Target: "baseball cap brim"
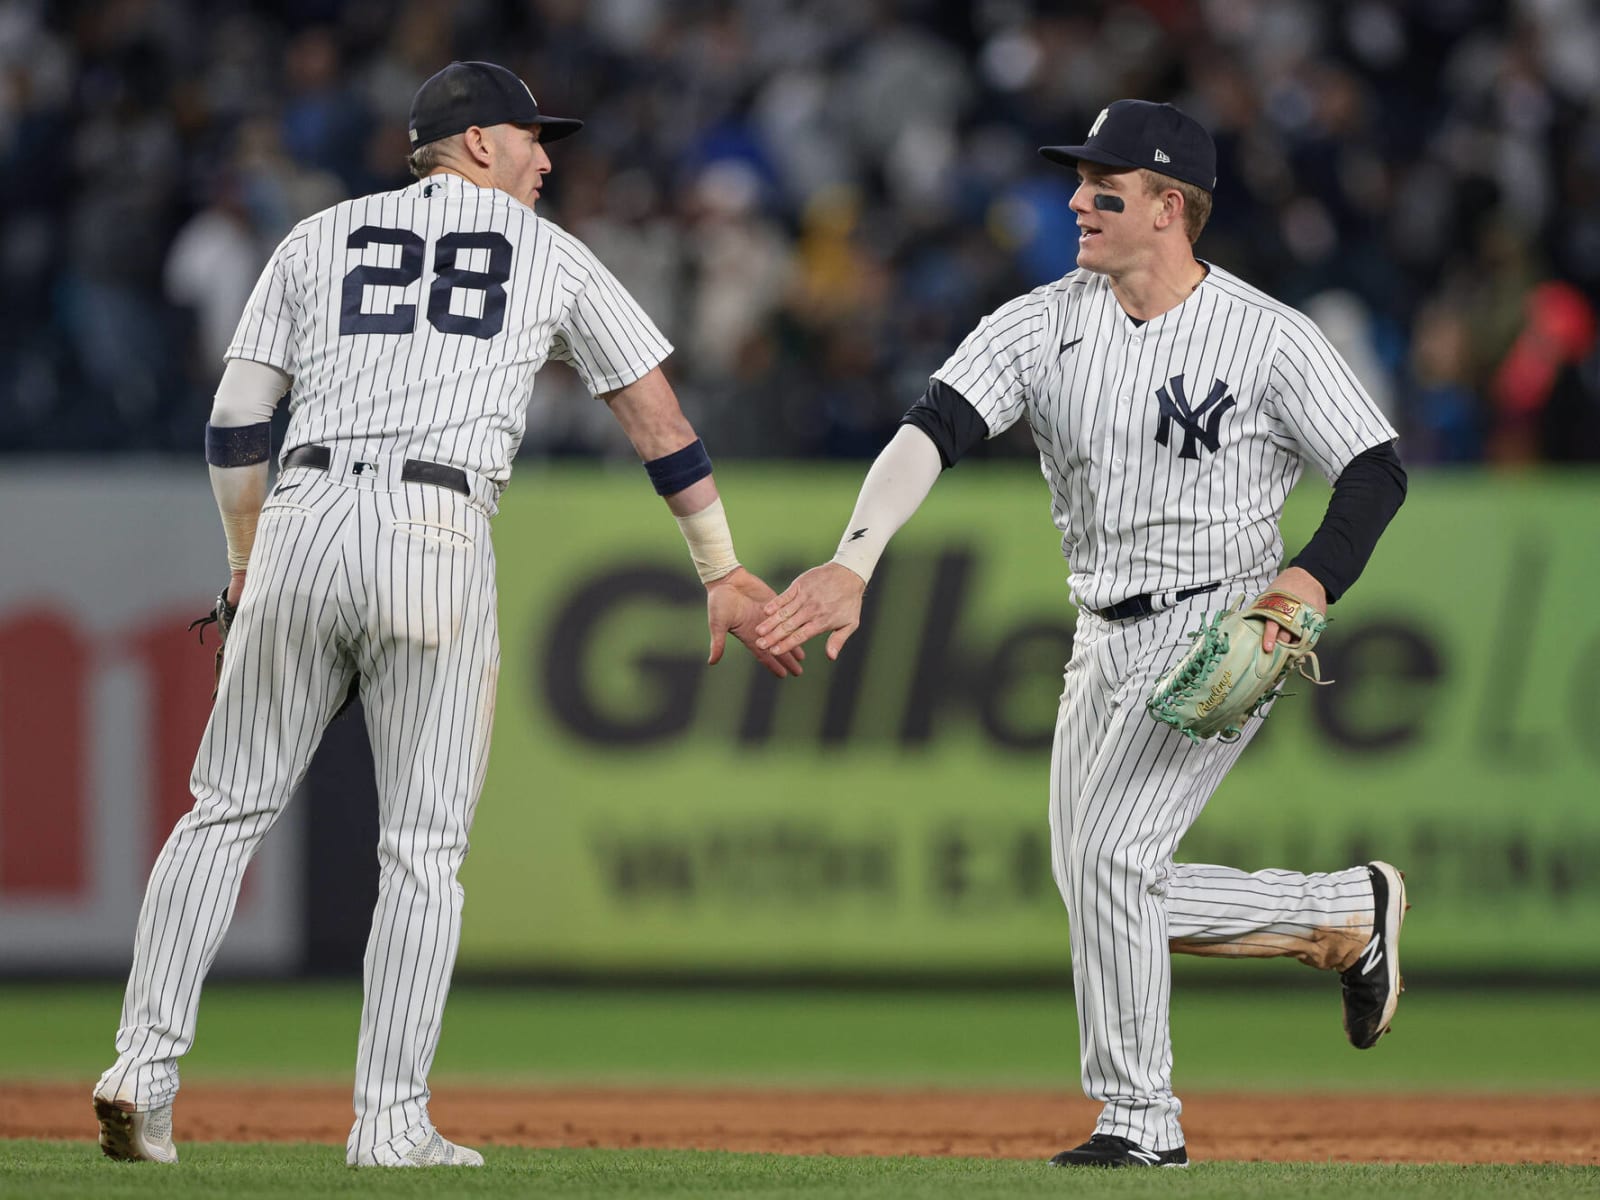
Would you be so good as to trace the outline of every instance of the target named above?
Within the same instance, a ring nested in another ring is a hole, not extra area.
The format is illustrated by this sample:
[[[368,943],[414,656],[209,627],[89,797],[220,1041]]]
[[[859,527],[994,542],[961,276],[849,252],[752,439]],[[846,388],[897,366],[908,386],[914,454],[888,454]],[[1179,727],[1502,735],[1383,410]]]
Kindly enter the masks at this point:
[[[1101,148],[1078,145],[1076,146],[1047,146],[1039,148],[1038,153],[1046,159],[1064,166],[1073,167],[1080,161],[1087,161],[1104,166],[1133,169],[1141,169],[1144,165],[1111,153]]]
[[[549,143],[561,140],[579,131],[585,125],[582,120],[541,115],[530,122],[541,127],[540,141],[544,143]]]
[[[503,122],[523,126],[538,125],[541,129],[540,142],[547,144],[561,140],[579,131],[584,125],[583,120],[540,115],[524,119],[516,118]],[[423,145],[462,133],[476,123],[469,122],[458,127],[446,126],[442,131],[433,133],[424,141],[413,141],[413,148],[417,149]]]

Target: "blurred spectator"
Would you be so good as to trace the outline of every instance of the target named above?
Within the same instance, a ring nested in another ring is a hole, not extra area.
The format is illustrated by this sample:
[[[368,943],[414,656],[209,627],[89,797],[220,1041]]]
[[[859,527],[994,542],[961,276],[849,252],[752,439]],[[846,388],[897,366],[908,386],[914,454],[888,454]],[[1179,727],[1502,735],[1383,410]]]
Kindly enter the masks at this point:
[[[1407,458],[1422,462],[1461,463],[1477,461],[1482,455],[1484,422],[1478,397],[1471,387],[1470,334],[1468,323],[1459,309],[1444,301],[1426,306],[1418,317],[1411,355],[1412,390],[1406,422],[1401,428]]]
[[[1525,462],[1534,460],[1545,446],[1546,438],[1556,431],[1545,415],[1559,375],[1587,359],[1596,342],[1595,309],[1578,290],[1564,283],[1544,283],[1533,289],[1527,297],[1525,326],[1494,376],[1491,389],[1495,407],[1494,457],[1501,462]],[[1568,380],[1581,383],[1582,376],[1569,373]]]
[[[215,202],[195,215],[180,229],[168,252],[164,269],[165,293],[173,305],[193,310],[197,321],[196,348],[199,353],[195,368],[201,386],[218,371],[245,304],[271,249],[259,243],[243,200],[239,179],[227,174],[219,180]]]
[[[1348,290],[1331,290],[1312,297],[1305,306],[1305,314],[1318,325],[1387,418],[1393,423],[1398,419],[1393,383],[1389,370],[1379,357],[1379,349],[1371,315],[1359,296]]]
[[[670,366],[685,406],[725,454],[873,454],[964,330],[1000,301],[1072,269],[1076,242],[1070,175],[1039,161],[1035,146],[1080,137],[1103,105],[1124,94],[1175,100],[1213,128],[1220,152],[1216,211],[1198,252],[1313,313],[1401,429],[1410,462],[1592,456],[1600,371],[1578,315],[1600,302],[1600,9],[1586,0],[1350,0],[1149,0],[1053,5],[1036,0],[693,0],[530,0],[523,4],[245,0],[0,0],[0,161],[16,184],[0,200],[0,449],[191,449],[234,317],[256,265],[298,219],[349,194],[404,186],[409,98],[421,81],[452,58],[495,58],[520,71],[545,107],[588,119],[583,136],[561,146],[540,211],[589,240],[680,347]],[[604,413],[558,372],[541,379],[523,446],[531,454],[628,454]],[[984,453],[1030,453],[1021,434],[986,446]]]

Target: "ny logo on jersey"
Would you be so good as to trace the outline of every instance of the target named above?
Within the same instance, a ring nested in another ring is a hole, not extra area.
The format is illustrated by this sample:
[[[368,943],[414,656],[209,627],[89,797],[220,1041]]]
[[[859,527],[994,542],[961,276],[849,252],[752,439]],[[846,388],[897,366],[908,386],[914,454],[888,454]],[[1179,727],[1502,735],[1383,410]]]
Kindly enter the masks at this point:
[[[1229,394],[1229,385],[1219,379],[1214,382],[1206,399],[1191,409],[1184,386],[1184,375],[1180,373],[1170,379],[1167,386],[1158,389],[1156,393],[1160,413],[1154,440],[1161,446],[1168,446],[1173,420],[1181,426],[1185,436],[1178,456],[1182,459],[1199,459],[1197,442],[1215,454],[1219,446],[1219,425],[1223,416],[1237,404]]]

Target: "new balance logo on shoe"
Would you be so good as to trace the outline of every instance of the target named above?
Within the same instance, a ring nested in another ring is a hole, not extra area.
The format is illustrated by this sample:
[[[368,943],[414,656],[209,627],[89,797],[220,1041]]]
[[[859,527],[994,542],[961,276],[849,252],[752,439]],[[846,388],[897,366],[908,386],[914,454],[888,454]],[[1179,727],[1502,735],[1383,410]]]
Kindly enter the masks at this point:
[[[1149,1165],[1153,1165],[1160,1161],[1160,1155],[1154,1152],[1140,1148],[1132,1148],[1128,1150],[1129,1156]]]
[[[1361,970],[1362,975],[1370,974],[1382,961],[1383,957],[1380,937],[1375,934],[1366,947],[1359,961],[1363,964]]]
[[[1374,914],[1372,935],[1355,962],[1341,972],[1341,984],[1344,1028],[1350,1043],[1358,1049],[1370,1049],[1391,1028],[1399,997],[1404,988],[1400,973],[1398,943],[1405,912],[1408,906],[1402,874],[1388,863],[1374,862],[1367,865],[1372,887]]]

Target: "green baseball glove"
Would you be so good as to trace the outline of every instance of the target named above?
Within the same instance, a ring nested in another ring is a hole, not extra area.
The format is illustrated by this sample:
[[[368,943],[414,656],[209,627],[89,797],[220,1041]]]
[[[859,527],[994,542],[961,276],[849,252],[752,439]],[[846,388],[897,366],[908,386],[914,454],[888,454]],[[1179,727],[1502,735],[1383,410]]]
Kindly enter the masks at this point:
[[[1246,608],[1225,610],[1192,636],[1193,647],[1155,686],[1146,706],[1156,719],[1171,725],[1196,742],[1214,736],[1230,742],[1239,738],[1244,722],[1280,692],[1291,669],[1316,684],[1323,684],[1314,648],[1328,620],[1303,600],[1282,591],[1267,591]],[[1263,635],[1270,620],[1297,640],[1291,645],[1280,639],[1269,654],[1262,649]]]

